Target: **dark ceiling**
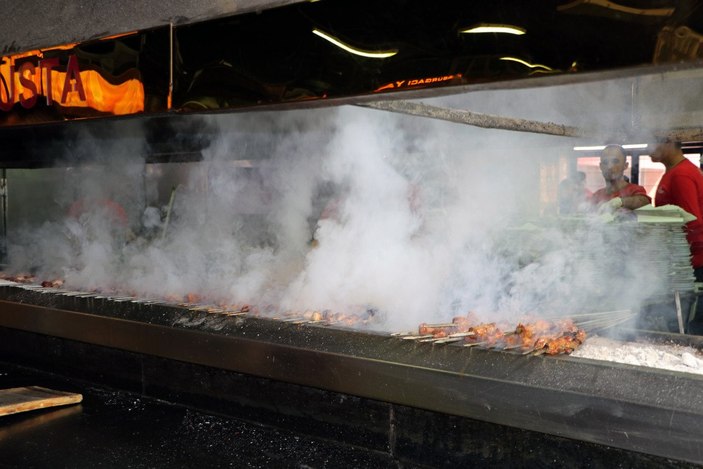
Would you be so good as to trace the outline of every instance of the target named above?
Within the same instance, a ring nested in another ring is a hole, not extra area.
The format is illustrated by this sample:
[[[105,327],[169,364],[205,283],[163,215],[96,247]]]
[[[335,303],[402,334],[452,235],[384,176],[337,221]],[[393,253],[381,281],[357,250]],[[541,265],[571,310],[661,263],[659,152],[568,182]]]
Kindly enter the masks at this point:
[[[515,79],[547,74],[598,71],[653,63],[660,33],[666,27],[688,26],[693,32],[703,32],[703,11],[701,1],[667,2],[659,0],[614,3],[602,0],[544,1],[500,0],[481,2],[447,0],[438,2],[411,0],[323,0],[296,4],[263,12],[183,26],[176,29],[178,87],[174,95],[176,106],[202,101],[202,109],[225,108],[241,105],[301,99],[367,94],[396,81],[461,74],[461,79],[439,84],[466,84]],[[311,33],[316,27],[346,44],[368,51],[397,50],[397,55],[383,59],[358,57]],[[515,25],[526,29],[526,34],[519,36],[507,34],[461,34],[459,30],[481,23]],[[502,60],[505,56],[515,57],[531,64],[540,64],[547,67],[532,67],[513,61]],[[659,54],[659,61],[680,60],[679,56]],[[691,51],[691,61],[701,58]]]
[[[120,74],[131,63],[146,79],[147,97],[157,104],[150,118],[148,110],[139,119],[147,124],[152,155],[157,159],[197,155],[202,142],[179,138],[189,121],[173,113],[245,110],[264,104],[295,107],[315,100],[332,104],[375,95],[380,87],[388,91],[486,83],[509,83],[526,78],[608,71],[666,62],[700,62],[703,57],[703,15],[702,0],[675,1],[649,0],[610,2],[603,0],[495,0],[488,2],[449,0],[433,2],[414,0],[323,0],[314,2],[295,3],[263,11],[223,17],[201,22],[180,21],[173,29],[173,93],[169,119],[157,114],[164,112],[168,85],[168,66],[171,56],[168,28],[154,29],[138,36],[114,40],[127,47],[108,47],[95,43],[76,46],[76,55],[90,58],[94,68],[121,63]],[[52,145],[62,145],[81,134],[80,129],[99,134],[105,129],[105,139],[116,138],[109,124],[88,121],[65,124],[37,125],[31,114],[39,109],[22,110],[29,126],[1,130],[4,140],[0,161],[4,167],[42,166],[50,162]],[[315,27],[351,46],[369,51],[398,50],[396,55],[384,59],[360,57],[338,47],[312,33]],[[459,30],[479,23],[508,24],[525,28],[526,34],[519,36],[504,34],[461,34]],[[665,32],[684,27],[688,35],[681,40]],[[545,67],[535,67],[501,59],[508,56]],[[132,62],[122,62],[114,53],[128,51]],[[417,86],[398,88],[392,84],[418,81]],[[452,80],[425,82],[421,79],[449,76]],[[203,134],[208,129],[197,129],[190,134]]]

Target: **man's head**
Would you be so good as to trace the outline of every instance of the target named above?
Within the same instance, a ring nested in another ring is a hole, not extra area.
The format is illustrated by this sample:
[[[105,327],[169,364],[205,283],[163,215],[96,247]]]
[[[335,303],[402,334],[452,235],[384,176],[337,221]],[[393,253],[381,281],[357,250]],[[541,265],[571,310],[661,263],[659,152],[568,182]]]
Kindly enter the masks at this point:
[[[603,176],[606,181],[614,181],[622,179],[624,171],[627,169],[628,165],[624,149],[619,145],[611,144],[613,145],[608,145],[602,150],[600,158],[600,168]]]
[[[682,153],[681,150],[681,142],[668,138],[663,138],[658,140],[655,144],[649,146],[651,160],[654,162],[658,162],[666,164],[672,163],[675,158]]]

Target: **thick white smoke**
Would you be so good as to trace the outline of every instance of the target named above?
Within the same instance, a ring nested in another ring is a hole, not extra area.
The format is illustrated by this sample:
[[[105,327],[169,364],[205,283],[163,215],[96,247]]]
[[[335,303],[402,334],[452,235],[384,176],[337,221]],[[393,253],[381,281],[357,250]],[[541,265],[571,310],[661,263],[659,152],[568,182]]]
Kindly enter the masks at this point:
[[[331,109],[208,116],[209,126],[220,130],[198,163],[144,165],[142,142],[136,139],[132,148],[99,146],[87,135],[80,151],[101,156],[93,163],[62,169],[71,178],[48,195],[68,214],[47,222],[34,220],[12,230],[10,258],[12,271],[34,270],[39,277],[62,276],[70,288],[110,290],[145,297],[181,299],[188,294],[199,303],[253,304],[273,310],[326,310],[356,313],[375,310],[384,321],[372,326],[388,330],[411,329],[420,322],[444,321],[473,309],[486,320],[533,314],[572,314],[614,305],[636,306],[652,292],[640,287],[659,282],[627,254],[628,230],[594,220],[579,227],[541,219],[541,166],[553,164],[572,145],[565,139],[482,129],[353,107]],[[94,201],[113,200],[124,206],[130,229],[115,222],[111,207]],[[68,216],[69,206],[77,200],[93,202],[80,216]]]

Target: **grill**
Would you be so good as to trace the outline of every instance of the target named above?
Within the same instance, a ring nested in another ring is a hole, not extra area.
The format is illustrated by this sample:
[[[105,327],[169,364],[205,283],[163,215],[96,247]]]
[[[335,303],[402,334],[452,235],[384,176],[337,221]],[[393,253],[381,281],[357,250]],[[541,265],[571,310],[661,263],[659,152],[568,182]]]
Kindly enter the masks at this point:
[[[520,353],[410,341],[388,334],[249,316],[240,312],[208,311],[204,307],[169,304],[124,297],[113,298],[86,293],[64,292],[38,286],[5,285],[0,288],[3,336],[12,338],[14,330],[49,335],[53,337],[224,370],[456,416],[479,420],[628,450],[693,462],[701,462],[696,449],[703,436],[696,423],[701,418],[702,398],[698,390],[703,376],[568,357],[525,356]],[[631,337],[646,335],[652,341],[666,341],[701,347],[703,339],[675,334],[632,332]],[[12,353],[32,355],[15,349]],[[51,361],[51,356],[38,358]]]

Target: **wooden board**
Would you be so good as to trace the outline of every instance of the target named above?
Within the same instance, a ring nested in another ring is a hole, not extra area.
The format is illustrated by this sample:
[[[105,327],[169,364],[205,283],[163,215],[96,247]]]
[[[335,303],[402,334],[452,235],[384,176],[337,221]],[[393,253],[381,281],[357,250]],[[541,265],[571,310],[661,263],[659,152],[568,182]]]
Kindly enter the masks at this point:
[[[5,389],[0,389],[0,416],[44,408],[78,403],[82,401],[82,394],[59,391],[37,386],[15,388]]]

